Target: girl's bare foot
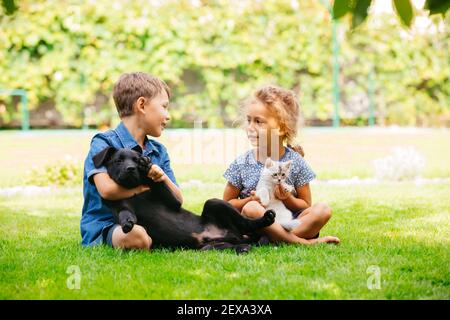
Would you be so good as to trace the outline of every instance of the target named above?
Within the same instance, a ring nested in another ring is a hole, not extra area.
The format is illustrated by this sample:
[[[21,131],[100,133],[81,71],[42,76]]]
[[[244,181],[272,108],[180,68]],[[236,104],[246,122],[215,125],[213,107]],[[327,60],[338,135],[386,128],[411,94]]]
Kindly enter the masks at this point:
[[[334,244],[338,244],[340,243],[340,239],[336,237],[332,236],[327,236],[317,239],[317,243],[323,243]]]

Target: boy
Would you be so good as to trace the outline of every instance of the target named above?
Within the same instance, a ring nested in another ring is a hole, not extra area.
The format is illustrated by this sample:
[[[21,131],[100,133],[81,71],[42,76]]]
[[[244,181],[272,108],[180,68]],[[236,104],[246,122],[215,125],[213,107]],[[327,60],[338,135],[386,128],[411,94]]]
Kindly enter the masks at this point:
[[[136,194],[146,191],[150,188],[142,185],[132,189],[125,189],[114,182],[106,172],[106,167],[95,168],[92,157],[108,146],[133,149],[152,159],[153,165],[147,176],[156,181],[165,183],[182,203],[182,196],[171,168],[168,154],[166,148],[159,142],[148,139],[147,135],[159,137],[170,119],[168,112],[170,89],[162,80],[141,72],[123,74],[114,86],[113,97],[121,122],[115,129],[97,134],[92,138],[90,150],[85,161],[84,168],[83,189],[84,201],[80,226],[83,245],[107,244],[115,248],[138,249],[148,250],[153,242],[142,226],[136,224],[129,233],[124,234],[119,224],[114,224],[113,214],[103,203],[101,198],[109,200],[117,200],[131,197]]]

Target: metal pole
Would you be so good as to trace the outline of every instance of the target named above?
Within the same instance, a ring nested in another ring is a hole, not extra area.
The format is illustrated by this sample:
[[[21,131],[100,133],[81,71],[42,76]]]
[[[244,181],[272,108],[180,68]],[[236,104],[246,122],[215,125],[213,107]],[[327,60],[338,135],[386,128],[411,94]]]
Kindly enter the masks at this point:
[[[368,82],[369,88],[368,86],[369,106],[369,117],[368,121],[369,126],[374,126],[375,124],[375,87],[374,70],[375,69],[371,68],[369,74]]]
[[[338,22],[333,19],[332,24],[332,30],[333,52],[333,100],[334,108],[333,123],[333,127],[339,127],[340,123],[339,109],[340,101],[339,73],[339,44],[337,38],[337,27]]]
[[[20,96],[21,102],[21,111],[22,115],[21,120],[21,128],[24,132],[25,131],[29,130],[30,127],[29,122],[29,111],[28,106],[27,91],[22,89],[15,89],[11,90],[7,89],[0,89],[0,94],[4,93],[5,94],[12,96]]]
[[[24,91],[22,95],[21,93],[21,99],[22,119],[22,130],[24,131],[28,131],[30,128],[29,122],[29,118],[28,101],[26,92]]]
[[[82,126],[82,130],[87,130],[88,128],[87,117],[87,113],[86,106],[84,106],[83,109],[83,113],[82,115],[83,119]],[[86,79],[84,74],[82,73],[80,77],[80,82],[82,87],[84,88],[86,83]]]
[[[338,23],[333,17],[333,8],[331,2],[327,3],[325,0],[321,0],[322,4],[326,6],[332,18],[332,27],[333,59],[333,103],[334,107],[333,122],[333,127],[340,127],[340,117],[339,113],[340,97],[339,74],[339,44],[337,38],[337,33]]]

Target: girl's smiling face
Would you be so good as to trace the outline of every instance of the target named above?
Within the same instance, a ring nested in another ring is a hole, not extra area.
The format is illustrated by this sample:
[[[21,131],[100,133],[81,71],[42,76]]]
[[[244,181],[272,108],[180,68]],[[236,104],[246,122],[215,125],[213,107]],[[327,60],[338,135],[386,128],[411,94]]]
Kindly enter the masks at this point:
[[[246,107],[246,131],[248,138],[253,146],[262,147],[270,147],[271,143],[272,137],[275,136],[279,137],[282,133],[280,131],[280,126],[276,118],[265,105],[258,101],[254,101]]]

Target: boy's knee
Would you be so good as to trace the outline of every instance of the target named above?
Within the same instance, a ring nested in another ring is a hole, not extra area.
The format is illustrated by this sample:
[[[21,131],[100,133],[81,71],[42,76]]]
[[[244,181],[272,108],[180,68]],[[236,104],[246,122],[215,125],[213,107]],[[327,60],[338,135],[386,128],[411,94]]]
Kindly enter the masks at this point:
[[[314,205],[315,213],[320,216],[320,218],[326,222],[327,221],[331,218],[332,214],[332,210],[331,209],[327,204],[323,203],[318,203]]]
[[[144,228],[142,226],[138,225],[134,225],[132,230],[128,233],[125,235],[122,247],[128,249],[144,249],[149,250],[152,244],[152,240],[148,235]]]
[[[255,201],[249,201],[242,209],[242,214],[250,218],[258,218],[263,216],[265,211],[265,210],[259,202]]]

